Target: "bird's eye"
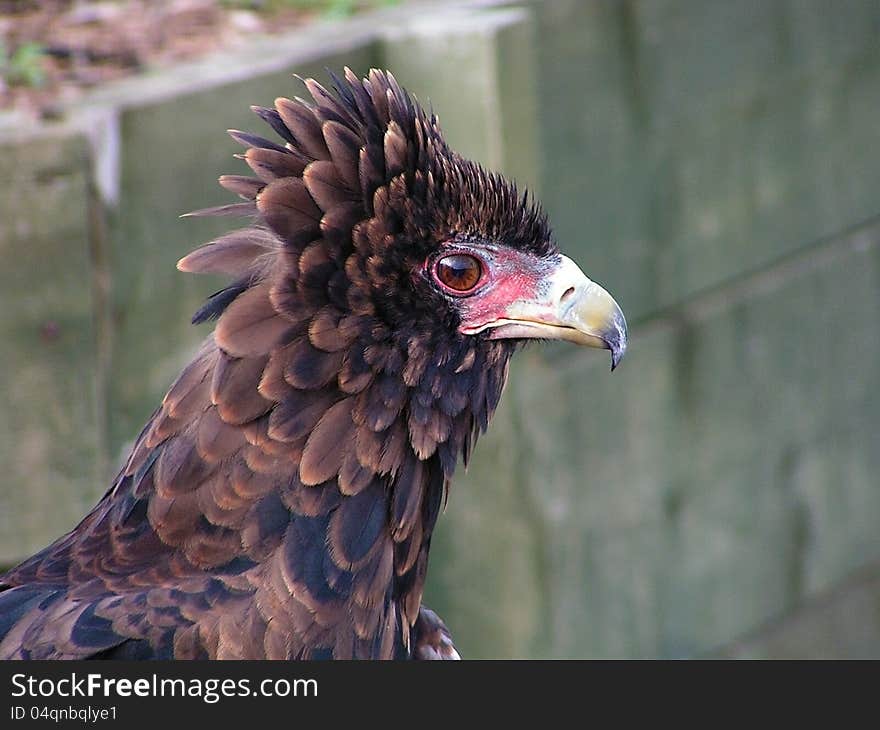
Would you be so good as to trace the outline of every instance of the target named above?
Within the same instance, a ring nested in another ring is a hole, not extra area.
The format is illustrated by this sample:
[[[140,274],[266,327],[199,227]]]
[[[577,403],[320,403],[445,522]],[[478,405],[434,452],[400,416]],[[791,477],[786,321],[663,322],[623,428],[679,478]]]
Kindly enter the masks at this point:
[[[437,280],[449,289],[459,293],[466,293],[472,290],[479,282],[482,277],[482,265],[479,259],[471,255],[458,253],[446,256],[437,261],[434,268],[434,274]]]

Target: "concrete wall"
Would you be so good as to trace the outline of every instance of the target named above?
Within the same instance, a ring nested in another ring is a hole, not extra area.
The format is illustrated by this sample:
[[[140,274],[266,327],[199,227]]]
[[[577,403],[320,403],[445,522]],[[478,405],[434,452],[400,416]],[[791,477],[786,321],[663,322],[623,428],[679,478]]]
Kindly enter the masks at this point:
[[[0,389],[0,463],[0,561],[12,562],[71,527],[106,486],[108,475],[206,329],[190,327],[188,318],[215,283],[174,272],[178,256],[227,226],[223,221],[178,220],[179,213],[225,200],[213,181],[236,167],[223,127],[260,128],[247,107],[297,92],[289,72],[323,75],[323,67],[386,65],[423,101],[430,100],[453,146],[541,192],[562,246],[615,295],[631,321],[631,354],[612,376],[602,355],[559,347],[532,347],[518,357],[503,404],[467,475],[457,480],[435,542],[426,601],[445,617],[464,656],[599,657],[880,655],[877,567],[880,562],[880,395],[880,82],[880,2],[730,2],[719,0],[538,0],[530,3],[426,3],[313,30],[179,70],[126,82],[98,94],[60,128],[1,134],[3,178],[17,181],[0,196],[0,284],[3,288]]]

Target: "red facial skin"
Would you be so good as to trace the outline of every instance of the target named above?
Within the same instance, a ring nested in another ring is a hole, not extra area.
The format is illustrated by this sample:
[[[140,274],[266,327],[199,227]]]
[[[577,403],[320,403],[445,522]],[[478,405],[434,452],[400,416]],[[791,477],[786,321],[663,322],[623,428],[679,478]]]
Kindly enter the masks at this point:
[[[452,300],[456,300],[461,320],[459,331],[466,335],[482,329],[488,323],[504,318],[512,303],[519,301],[534,301],[541,296],[546,286],[545,280],[558,263],[554,258],[542,258],[504,246],[496,246],[489,244],[471,245],[455,243],[448,246],[441,253],[425,261],[425,269],[436,286]],[[479,260],[482,267],[482,275],[474,287],[464,292],[457,291],[445,285],[436,275],[436,263],[443,258],[455,254],[470,255]]]

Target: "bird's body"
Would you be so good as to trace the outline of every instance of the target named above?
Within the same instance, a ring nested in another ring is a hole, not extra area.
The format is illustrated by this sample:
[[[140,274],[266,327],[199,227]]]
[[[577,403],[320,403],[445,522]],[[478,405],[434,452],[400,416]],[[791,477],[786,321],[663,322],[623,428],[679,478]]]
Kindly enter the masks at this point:
[[[229,275],[233,283],[209,299],[193,320],[218,319],[215,330],[179,377],[136,441],[126,464],[99,504],[69,533],[0,578],[0,658],[456,658],[446,626],[421,603],[432,533],[459,456],[467,459],[477,434],[485,429],[504,388],[509,358],[522,338],[553,337],[609,347],[615,363],[625,348],[624,322],[612,300],[557,251],[543,215],[509,184],[449,151],[436,124],[384,73],[372,71],[367,79],[336,80],[335,95],[309,79],[314,105],[279,99],[275,109],[255,110],[282,138],[281,144],[236,131],[232,134],[249,148],[243,157],[258,177],[225,176],[220,182],[247,201],[208,212],[254,215],[255,223],[198,249],[179,263],[181,270]]]

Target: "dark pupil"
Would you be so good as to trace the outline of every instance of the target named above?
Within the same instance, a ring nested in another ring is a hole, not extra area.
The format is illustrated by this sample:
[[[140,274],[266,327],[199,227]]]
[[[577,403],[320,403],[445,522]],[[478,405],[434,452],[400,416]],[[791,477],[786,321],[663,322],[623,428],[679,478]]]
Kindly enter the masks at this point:
[[[475,258],[465,255],[452,255],[444,258],[438,263],[437,272],[440,279],[446,286],[459,291],[465,291],[475,286],[479,279],[480,273],[480,265]]]

